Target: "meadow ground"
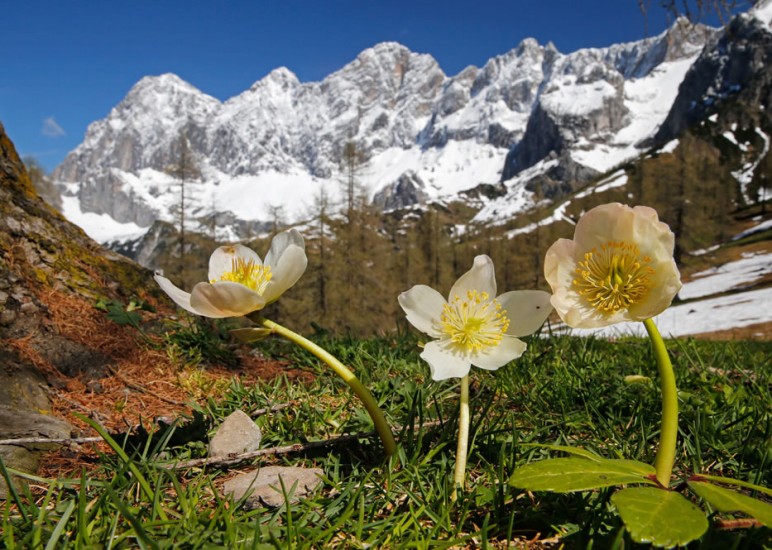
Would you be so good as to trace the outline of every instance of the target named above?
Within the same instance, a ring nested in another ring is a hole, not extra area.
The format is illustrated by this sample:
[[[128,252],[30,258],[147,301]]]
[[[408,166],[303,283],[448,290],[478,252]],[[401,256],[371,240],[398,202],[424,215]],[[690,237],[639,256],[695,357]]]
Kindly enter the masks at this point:
[[[659,426],[660,404],[655,365],[647,340],[632,337],[616,341],[543,334],[530,339],[526,355],[497,372],[472,371],[472,425],[466,491],[451,500],[458,408],[458,381],[432,382],[414,337],[362,340],[321,337],[315,339],[353,369],[380,402],[399,442],[397,454],[386,460],[366,412],[336,375],[304,351],[272,338],[258,343],[236,367],[208,366],[207,356],[222,366],[231,354],[200,323],[195,330],[181,327],[162,352],[178,354],[177,370],[133,372],[128,369],[84,393],[77,387],[60,391],[59,412],[86,427],[73,411],[103,420],[115,441],[64,447],[48,456],[44,471],[4,504],[1,539],[7,548],[127,547],[244,548],[538,548],[631,547],[610,499],[613,489],[567,494],[527,493],[506,484],[515,467],[554,454],[538,444],[579,445],[607,457],[653,461]],[[682,479],[695,472],[727,476],[770,487],[772,455],[772,344],[767,341],[719,341],[682,339],[667,341],[676,372],[681,410],[675,476]],[[250,510],[221,495],[222,484],[237,474],[271,464],[321,467],[324,483],[314,494],[291,506]],[[225,416],[237,409],[250,413],[264,432],[262,448],[296,447],[234,464],[174,467],[205,456],[208,439]],[[710,513],[710,532],[690,548],[759,548],[769,544],[769,529],[750,526],[738,515]],[[627,385],[625,375],[651,376],[650,382]],[[338,440],[343,433],[360,435]]]

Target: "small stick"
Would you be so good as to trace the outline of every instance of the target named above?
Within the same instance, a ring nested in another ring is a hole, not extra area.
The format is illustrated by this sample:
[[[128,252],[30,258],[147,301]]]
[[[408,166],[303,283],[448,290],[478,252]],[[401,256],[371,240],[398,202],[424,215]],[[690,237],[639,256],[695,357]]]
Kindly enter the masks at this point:
[[[377,432],[360,432],[353,434],[346,434],[329,439],[256,450],[244,453],[231,455],[221,458],[208,458],[194,459],[169,465],[161,466],[165,468],[177,470],[203,466],[229,466],[261,456],[273,456],[338,445],[359,439],[375,436]],[[415,427],[415,429],[440,425],[441,421],[427,421],[420,425]]]
[[[256,409],[250,412],[249,415],[252,419],[262,415],[266,414],[270,412],[276,412],[295,405],[298,404],[294,401],[283,403],[264,408]]]
[[[108,365],[108,370],[129,388],[141,393],[154,396],[164,402],[177,406],[185,406],[185,403],[175,400],[167,398],[155,392],[150,391],[149,389],[142,385],[131,381],[122,374],[117,369],[110,365]]]
[[[376,432],[362,432],[353,434],[346,434],[330,439],[300,443],[284,446],[274,447],[236,454],[221,458],[210,458],[194,459],[176,463],[172,465],[163,465],[164,468],[177,470],[203,466],[230,466],[256,457],[265,456],[273,456],[282,454],[286,454],[337,445],[359,439],[374,436]]]
[[[18,445],[42,443],[67,444],[93,443],[102,441],[102,437],[60,438],[29,437],[25,438],[7,439],[0,440],[0,445]]]

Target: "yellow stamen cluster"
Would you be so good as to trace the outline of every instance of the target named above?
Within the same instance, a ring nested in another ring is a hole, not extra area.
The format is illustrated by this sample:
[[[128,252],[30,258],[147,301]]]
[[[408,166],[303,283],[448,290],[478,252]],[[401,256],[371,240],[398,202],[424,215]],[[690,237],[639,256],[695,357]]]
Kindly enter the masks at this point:
[[[649,264],[653,261],[647,256],[642,257],[637,245],[621,241],[611,241],[584,254],[584,260],[579,262],[575,272],[577,277],[572,281],[580,295],[584,297],[591,306],[601,313],[613,313],[631,306],[645,299],[652,285],[650,277],[655,271]]]
[[[466,347],[468,352],[478,352],[486,348],[498,346],[510,323],[505,311],[497,300],[491,300],[488,293],[469,290],[464,300],[459,296],[455,296],[448,304],[443,305],[443,311],[440,317],[440,329],[451,341]]]
[[[232,258],[231,271],[225,273],[220,277],[219,281],[227,281],[239,283],[250,288],[259,294],[262,294],[266,286],[272,277],[270,266],[261,265],[252,260],[246,260],[243,258]],[[211,283],[218,282],[212,279]]]

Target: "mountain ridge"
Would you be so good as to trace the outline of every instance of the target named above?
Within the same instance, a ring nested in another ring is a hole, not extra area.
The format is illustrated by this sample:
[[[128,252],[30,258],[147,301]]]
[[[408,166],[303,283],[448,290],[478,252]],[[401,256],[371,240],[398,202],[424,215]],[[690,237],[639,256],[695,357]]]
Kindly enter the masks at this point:
[[[333,200],[339,192],[340,164],[346,143],[354,143],[365,159],[362,178],[380,207],[391,208],[450,197],[479,186],[505,183],[510,192],[553,198],[569,193],[613,167],[644,152],[670,111],[682,79],[705,45],[721,31],[679,21],[662,34],[639,41],[561,54],[551,45],[524,38],[513,50],[492,58],[481,68],[471,66],[449,77],[429,54],[417,54],[400,44],[388,41],[364,50],[353,61],[319,82],[302,82],[286,67],[277,68],[234,97],[221,102],[171,74],[142,78],[107,117],[90,125],[85,139],[52,174],[65,195],[65,214],[75,220],[88,218],[94,227],[93,236],[102,242],[145,231],[157,219],[170,220],[176,182],[167,172],[179,154],[179,137],[184,134],[201,169],[203,183],[193,193],[191,220],[213,214],[239,222],[220,232],[223,239],[243,239],[243,227],[267,222],[278,207],[290,223],[301,221],[322,189]]]

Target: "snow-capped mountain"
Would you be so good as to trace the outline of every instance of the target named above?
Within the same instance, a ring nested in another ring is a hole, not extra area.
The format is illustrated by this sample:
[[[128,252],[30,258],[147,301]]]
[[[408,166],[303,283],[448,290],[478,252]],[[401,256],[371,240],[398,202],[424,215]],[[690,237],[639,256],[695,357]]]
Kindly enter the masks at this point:
[[[354,61],[321,81],[302,83],[286,68],[276,69],[244,92],[222,103],[171,74],[142,78],[105,119],[90,124],[85,139],[52,174],[64,193],[64,213],[100,242],[141,234],[157,219],[173,220],[171,210],[178,201],[179,184],[169,170],[179,162],[183,135],[201,176],[187,186],[192,208],[189,219],[215,216],[224,238],[236,239],[282,213],[288,223],[303,220],[322,189],[331,198],[340,192],[341,162],[345,145],[352,142],[366,160],[357,176],[384,209],[430,200],[450,198],[483,184],[504,184],[506,195],[487,205],[478,216],[481,221],[493,221],[504,212],[567,192],[641,153],[660,128],[675,104],[680,83],[706,44],[715,44],[718,30],[679,21],[660,36],[601,49],[585,49],[566,55],[528,38],[511,51],[488,61],[483,68],[468,67],[456,76],[446,76],[432,56],[415,53],[396,43],[382,43],[362,52]]]

